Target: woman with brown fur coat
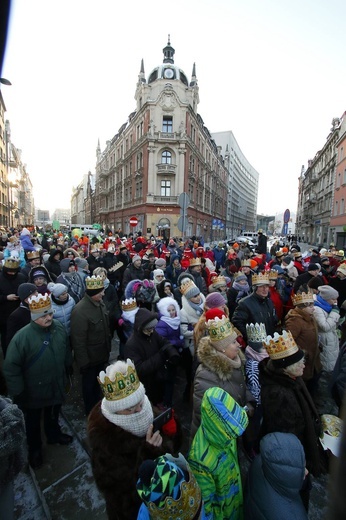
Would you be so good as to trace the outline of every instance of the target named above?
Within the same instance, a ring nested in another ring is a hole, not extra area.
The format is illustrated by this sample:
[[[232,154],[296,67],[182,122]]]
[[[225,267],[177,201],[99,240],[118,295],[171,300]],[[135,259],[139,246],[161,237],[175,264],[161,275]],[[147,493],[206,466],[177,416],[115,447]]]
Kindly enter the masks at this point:
[[[206,312],[206,326],[209,332],[209,336],[202,338],[198,344],[197,353],[200,364],[197,369],[194,381],[193,404],[193,411],[191,429],[191,438],[192,440],[201,422],[201,401],[206,390],[212,387],[218,387],[228,392],[237,402],[241,406],[247,405],[252,415],[254,409],[255,399],[246,387],[243,370],[244,372],[245,357],[239,349],[239,345],[237,339],[238,334],[231,324],[229,320],[220,309],[213,309]]]

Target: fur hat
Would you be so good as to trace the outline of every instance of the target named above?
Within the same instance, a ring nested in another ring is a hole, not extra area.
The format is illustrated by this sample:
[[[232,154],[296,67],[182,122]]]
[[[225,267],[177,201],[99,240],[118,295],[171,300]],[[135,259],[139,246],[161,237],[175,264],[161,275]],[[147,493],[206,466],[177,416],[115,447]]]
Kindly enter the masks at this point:
[[[225,304],[225,300],[223,296],[218,292],[212,292],[206,296],[205,305],[208,309],[218,308],[219,307],[223,307]]]
[[[35,292],[37,291],[37,286],[31,283],[23,283],[19,285],[18,290],[18,296],[22,302],[30,296]]]
[[[56,283],[50,282],[47,287],[52,294],[57,298],[64,293],[67,292],[68,289],[66,285],[60,283]]]
[[[223,351],[229,344],[237,338],[238,334],[228,318],[222,310],[215,308],[207,311],[205,315],[206,321],[206,325],[209,335],[210,341],[214,348],[219,351]]]
[[[338,291],[336,290],[332,287],[328,285],[323,285],[318,288],[319,294],[324,300],[326,300],[337,299],[339,295]]]

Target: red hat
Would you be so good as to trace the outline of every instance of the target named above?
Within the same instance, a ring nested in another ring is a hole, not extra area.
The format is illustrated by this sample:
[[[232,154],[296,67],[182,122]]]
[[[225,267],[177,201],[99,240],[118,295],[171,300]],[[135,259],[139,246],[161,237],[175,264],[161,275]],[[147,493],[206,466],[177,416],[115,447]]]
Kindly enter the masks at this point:
[[[206,321],[212,320],[216,318],[222,319],[223,316],[225,316],[225,312],[218,308],[212,308],[207,311],[205,315]]]

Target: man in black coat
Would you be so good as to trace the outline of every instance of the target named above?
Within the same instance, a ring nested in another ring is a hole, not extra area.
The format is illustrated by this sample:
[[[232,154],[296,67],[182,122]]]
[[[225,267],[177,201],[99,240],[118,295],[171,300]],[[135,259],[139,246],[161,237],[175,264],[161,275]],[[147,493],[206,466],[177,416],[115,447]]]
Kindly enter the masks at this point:
[[[310,263],[308,267],[307,271],[301,274],[297,277],[293,287],[293,290],[296,294],[299,289],[301,285],[307,284],[310,280],[316,276],[318,276],[320,272],[320,268],[318,264]]]
[[[31,316],[28,301],[29,297],[33,295],[37,295],[38,293],[36,285],[29,283],[22,283],[18,288],[18,295],[20,299],[20,306],[10,314],[7,323],[7,332],[6,341],[8,346],[11,340],[18,330],[22,329],[24,326],[29,324],[31,320]]]
[[[267,254],[267,236],[263,234],[263,233],[262,229],[259,229],[258,232],[258,244],[256,248],[256,251],[261,254]]]
[[[276,330],[278,320],[273,302],[272,301],[269,296],[269,274],[252,275],[252,284],[254,291],[252,294],[240,300],[233,314],[231,321],[236,328],[242,333],[245,342],[247,342],[246,325],[253,323],[264,323],[267,334],[272,336]]]
[[[19,259],[9,257],[5,260],[3,267],[0,273],[0,322],[1,344],[4,358],[5,358],[7,347],[7,324],[8,318],[13,311],[19,307],[20,301],[18,294],[18,289],[20,285],[26,281],[26,277],[20,273],[20,263]]]

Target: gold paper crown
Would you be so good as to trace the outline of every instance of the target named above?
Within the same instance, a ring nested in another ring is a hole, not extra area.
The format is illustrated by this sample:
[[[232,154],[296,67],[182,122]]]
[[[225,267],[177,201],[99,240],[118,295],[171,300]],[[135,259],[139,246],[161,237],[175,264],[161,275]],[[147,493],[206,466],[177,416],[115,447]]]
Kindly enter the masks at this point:
[[[265,326],[263,323],[254,323],[256,324],[251,323],[250,325],[246,324],[246,332],[248,340],[249,341],[256,343],[265,341],[267,337]]]
[[[4,262],[3,266],[11,270],[18,269],[20,266],[20,261],[18,258],[12,257],[8,257]]]
[[[227,285],[226,278],[223,276],[216,276],[218,277],[214,277],[212,281],[212,285],[216,286],[225,285],[225,286]]]
[[[86,289],[88,290],[92,290],[103,289],[104,287],[104,283],[103,279],[99,276],[94,276],[94,275],[90,277],[87,277],[85,281],[86,283]]]
[[[241,266],[244,267],[250,267],[251,269],[251,259],[245,259],[241,261]]]
[[[267,272],[263,274],[261,273],[257,274],[253,274],[252,279],[252,285],[269,285],[269,273]]]
[[[190,267],[201,265],[201,259],[197,257],[198,258],[190,258],[189,263]]]
[[[269,272],[269,280],[277,280],[278,278],[278,271],[274,269],[271,269]]]
[[[51,308],[51,301],[50,297],[46,292],[44,295],[40,294],[33,296],[31,296],[28,300],[29,306],[31,313],[41,313],[48,312]]]
[[[300,252],[294,252],[293,254],[294,258],[297,258],[302,257],[302,253]]]
[[[26,254],[28,260],[34,260],[32,259],[40,258],[40,254],[39,251],[28,251]]]
[[[190,278],[186,278],[186,281],[180,285],[180,291],[184,296],[189,290],[190,289],[195,286],[195,284]]]
[[[128,298],[130,299],[126,299],[123,301],[121,303],[122,310],[126,311],[130,311],[135,309],[136,307],[137,309],[137,303],[135,299],[133,298]]]
[[[193,520],[196,516],[201,506],[202,499],[201,490],[190,468],[188,468],[189,480],[181,483],[180,488],[180,495],[179,499],[174,499],[171,497],[166,497],[163,506],[159,507],[152,502],[149,502],[147,506],[150,514],[150,518],[154,520],[170,520],[174,518],[181,520]]]
[[[209,334],[211,342],[217,342],[223,340],[232,336],[237,337],[237,334],[229,319],[225,316],[221,317],[223,318],[216,317],[207,321],[206,324]]]
[[[263,345],[266,349],[271,359],[275,360],[285,358],[291,356],[299,350],[297,345],[290,331],[283,330],[282,336],[275,332],[273,337],[269,336],[263,341]]]
[[[292,302],[294,306],[305,303],[314,303],[313,291],[311,290],[306,291],[308,292],[301,291],[303,292],[298,292],[296,295],[292,294]]]
[[[116,372],[112,380],[106,375],[105,375],[103,383],[100,377],[97,378],[104,396],[108,401],[117,401],[125,398],[129,396],[135,392],[140,386],[140,382],[136,370],[134,366],[128,363],[126,375],[120,372]]]

